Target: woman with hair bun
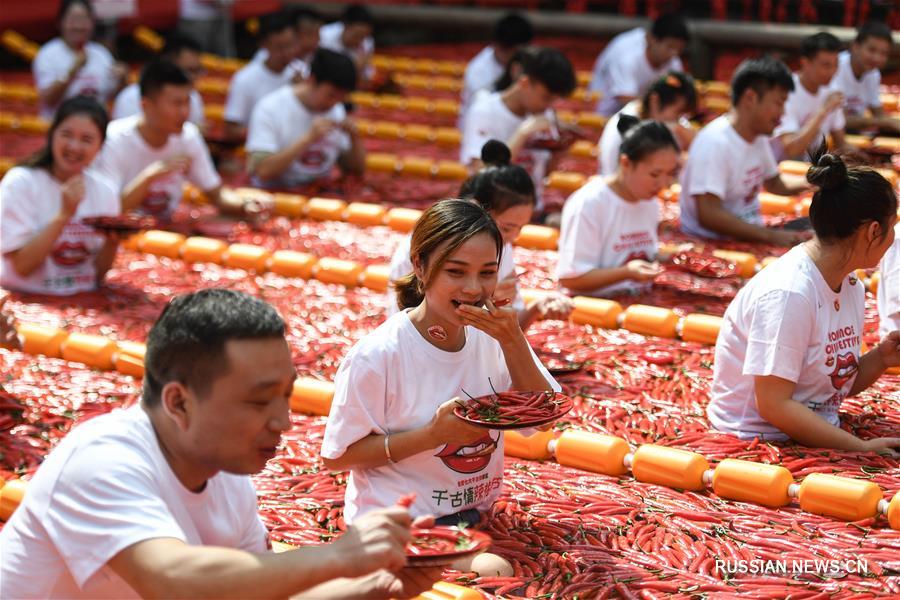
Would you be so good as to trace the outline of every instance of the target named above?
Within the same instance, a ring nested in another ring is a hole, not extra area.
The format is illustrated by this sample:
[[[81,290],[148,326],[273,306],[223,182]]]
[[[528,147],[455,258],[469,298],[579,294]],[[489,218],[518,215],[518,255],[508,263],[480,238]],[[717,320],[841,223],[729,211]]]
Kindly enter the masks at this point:
[[[728,307],[716,345],[714,374],[708,416],[714,428],[745,438],[784,440],[790,438],[806,446],[886,453],[897,457],[900,437],[862,440],[840,428],[838,413],[841,401],[870,387],[888,367],[900,365],[900,331],[891,331],[871,350],[862,355],[865,292],[854,271],[875,267],[892,243],[897,216],[897,198],[888,180],[868,167],[848,167],[839,156],[820,152],[806,175],[809,182],[818,187],[809,210],[815,237],[791,250],[750,280]]]
[[[575,293],[598,295],[643,291],[661,271],[658,262],[659,201],[655,196],[676,177],[679,163],[679,146],[666,124],[654,121],[641,122],[635,117],[620,115],[617,125],[622,136],[618,169],[613,176],[593,178],[569,198],[563,207],[557,275],[561,284]]]

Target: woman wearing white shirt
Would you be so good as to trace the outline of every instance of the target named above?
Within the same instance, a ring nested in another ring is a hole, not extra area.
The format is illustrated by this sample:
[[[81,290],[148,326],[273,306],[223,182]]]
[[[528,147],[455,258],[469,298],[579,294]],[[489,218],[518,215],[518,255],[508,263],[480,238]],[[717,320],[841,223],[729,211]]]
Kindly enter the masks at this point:
[[[573,194],[563,206],[557,275],[561,284],[574,292],[600,295],[644,290],[661,271],[657,262],[658,248],[659,200],[655,196],[677,176],[680,147],[666,124],[654,121],[639,122],[636,117],[621,114],[617,126],[623,138],[620,148],[619,166],[614,176],[593,179]]]
[[[838,410],[844,398],[855,395],[872,385],[888,367],[900,365],[900,331],[894,330],[869,352],[861,354],[865,302],[864,290],[853,271],[876,266],[893,241],[898,201],[890,184],[878,173],[866,167],[847,167],[837,155],[827,154],[818,157],[806,178],[819,188],[813,197],[809,215],[816,236],[793,249],[749,281],[727,309],[716,346],[715,365],[708,416],[714,428],[745,438],[792,439],[807,446],[897,454],[900,438],[860,439],[840,428]]]
[[[111,183],[97,173],[88,169],[103,144],[107,123],[107,113],[95,99],[80,96],[64,102],[60,107],[49,130],[47,146],[22,165],[9,171],[0,183],[0,250],[0,285],[8,289],[40,294],[65,295],[95,289],[113,263],[117,247],[116,238],[104,236],[80,221],[86,217],[118,215],[120,211],[119,197]]]
[[[534,355],[511,308],[497,308],[490,300],[497,282],[497,271],[503,248],[500,230],[485,210],[470,201],[442,200],[426,210],[413,231],[410,253],[415,270],[396,285],[402,310],[356,344],[342,363],[335,380],[336,389],[321,451],[326,466],[334,471],[350,470],[344,516],[348,523],[373,509],[393,505],[400,496],[414,491],[417,497],[409,510],[413,516],[436,514],[440,523],[475,522],[500,494],[503,476],[503,432],[471,426],[452,414],[458,397],[486,395],[492,391],[561,389]]]
[[[113,97],[126,84],[127,70],[125,66],[116,62],[106,48],[91,40],[94,28],[94,13],[88,0],[63,0],[59,12],[60,37],[53,39],[42,46],[32,65],[34,80],[40,96],[42,117],[50,118],[62,100],[79,95],[95,96],[102,104]]]

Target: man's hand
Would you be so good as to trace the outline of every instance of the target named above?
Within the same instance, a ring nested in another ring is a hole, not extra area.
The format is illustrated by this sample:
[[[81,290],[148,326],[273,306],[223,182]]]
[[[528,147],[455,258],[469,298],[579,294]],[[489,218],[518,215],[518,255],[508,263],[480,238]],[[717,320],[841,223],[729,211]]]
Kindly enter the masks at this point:
[[[406,562],[405,547],[411,537],[410,529],[412,520],[406,509],[394,507],[371,512],[359,518],[333,545],[333,549],[346,565],[347,570],[343,575],[349,577],[356,577],[366,575],[380,569],[391,571],[398,571],[404,567]]]

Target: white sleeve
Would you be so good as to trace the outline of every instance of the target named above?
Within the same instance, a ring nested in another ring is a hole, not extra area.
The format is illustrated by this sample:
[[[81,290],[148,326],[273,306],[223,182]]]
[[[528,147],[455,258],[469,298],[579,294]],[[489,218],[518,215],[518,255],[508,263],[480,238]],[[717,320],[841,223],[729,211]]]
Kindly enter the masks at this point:
[[[187,542],[186,535],[162,498],[153,474],[143,459],[132,452],[123,453],[121,448],[113,450],[107,443],[94,446],[86,445],[71,456],[55,486],[42,524],[78,585],[83,586],[87,580],[120,551],[136,543],[153,538],[173,538]]]
[[[752,376],[766,376],[773,375],[794,382],[798,381],[813,332],[814,320],[814,312],[809,300],[799,293],[782,290],[775,290],[764,295],[755,302],[750,310],[746,352],[742,374]]]
[[[277,133],[281,127],[276,117],[267,110],[267,103],[261,102],[253,109],[249,124],[245,146],[248,153],[257,152],[265,152],[274,153],[280,150]]]
[[[779,173],[778,164],[772,146],[767,139],[760,146],[762,149],[765,171],[764,180],[768,180],[778,175]]]
[[[846,127],[846,119],[843,111],[839,107],[830,114],[827,121],[826,130],[830,132],[839,131],[843,131]]]
[[[243,484],[247,490],[241,496],[242,501],[239,509],[239,516],[244,520],[241,538],[237,548],[249,552],[259,554],[264,553],[270,549],[268,533],[259,516],[256,491],[249,478],[243,477]]]
[[[622,59],[611,62],[608,69],[608,89],[604,91],[608,97],[618,97],[622,96],[635,97],[641,93],[638,84],[633,75],[633,59],[629,57],[623,57]]]
[[[608,175],[612,174],[617,170],[619,161],[619,151],[622,135],[616,130],[620,113],[617,113],[614,117],[609,120],[604,128],[599,144],[599,163],[601,175]]]
[[[191,166],[188,175],[188,179],[203,191],[211,190],[220,186],[222,181],[214,166],[208,149],[201,135],[193,124],[187,122],[186,127],[190,127],[190,133],[187,139],[187,147],[191,160]]]
[[[589,91],[602,91],[602,64],[601,59],[604,55],[602,53],[598,55],[593,67],[592,77],[588,87]]]
[[[389,432],[386,421],[386,384],[384,367],[373,363],[371,359],[351,351],[340,367],[335,378],[335,391],[326,427],[321,453],[323,457],[333,459],[341,457],[352,444],[373,433],[383,434]]]
[[[91,166],[111,183],[116,191],[120,194],[129,181],[125,181],[123,176],[124,170],[118,163],[118,157],[127,158],[115,146],[115,142],[108,137],[101,150]]]
[[[797,107],[796,104],[797,95],[792,93],[789,96],[784,108],[784,113],[779,124],[773,132],[773,137],[777,137],[787,133],[797,133],[800,129],[800,124],[795,115]]]
[[[869,108],[880,108],[882,104],[880,97],[881,72],[876,69],[870,76],[866,76],[864,81],[865,97],[866,106]]]
[[[228,122],[232,122],[246,125],[253,109],[248,94],[244,91],[245,86],[243,74],[239,72],[232,78],[224,109],[224,120]]]
[[[469,164],[472,160],[480,160],[482,148],[487,141],[495,137],[492,133],[490,115],[480,107],[472,105],[465,115],[460,153],[460,162],[465,165]],[[502,139],[503,143],[508,143],[508,140]]]
[[[123,118],[130,115],[128,114],[126,106],[127,100],[126,96],[129,88],[125,88],[116,96],[110,115],[110,120],[114,120]]]
[[[68,66],[62,64],[58,57],[54,60],[53,52],[46,45],[41,48],[32,64],[32,70],[36,88],[40,91],[44,91],[53,85],[57,80],[64,73]]]
[[[28,171],[22,168],[17,168],[9,172],[0,182],[0,253],[12,252],[20,249],[28,243],[39,231],[38,227],[39,219],[35,212],[39,209],[34,197],[35,189],[34,183]]]
[[[880,280],[878,294],[878,315],[883,323],[880,327],[880,331],[900,330],[900,227],[897,227],[897,235],[894,242],[885,255],[880,266]]]
[[[557,278],[566,278],[577,277],[603,265],[599,264],[601,249],[597,246],[603,242],[602,233],[601,216],[584,209],[585,203],[580,203],[576,212],[575,203],[571,205],[571,214],[564,214],[562,222],[558,256],[557,273]]]
[[[691,146],[689,157],[691,165],[686,183],[687,193],[691,196],[698,196],[704,194],[712,194],[722,199],[726,197],[728,189],[728,174],[731,167],[728,162],[728,155],[717,148],[716,140],[708,140],[714,143],[706,143],[701,139],[694,142]],[[774,156],[769,150],[772,162],[774,163]]]

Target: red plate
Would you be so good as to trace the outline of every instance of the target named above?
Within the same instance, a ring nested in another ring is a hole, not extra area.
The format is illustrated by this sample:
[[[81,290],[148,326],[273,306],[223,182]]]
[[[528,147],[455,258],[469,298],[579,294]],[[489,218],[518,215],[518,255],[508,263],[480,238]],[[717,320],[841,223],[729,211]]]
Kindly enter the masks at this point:
[[[543,350],[534,350],[537,356],[548,371],[554,376],[567,374],[579,371],[583,368],[583,364],[571,359],[571,355],[561,351]]]
[[[459,559],[474,555],[487,549],[492,542],[490,536],[485,533],[469,529],[460,529],[456,527],[440,526],[428,529],[412,529],[413,540],[406,547],[407,564],[411,567],[435,567],[448,565]]]
[[[129,215],[119,215],[115,216],[108,216],[86,217],[81,219],[82,223],[95,229],[102,231],[126,233],[132,233],[157,227],[157,220],[153,217],[149,216]]]
[[[454,410],[454,414],[462,420],[474,425],[491,429],[503,430],[510,429],[522,429],[541,426],[553,422],[570,411],[574,405],[572,399],[558,392],[538,391],[540,392],[505,392],[498,395],[492,394],[468,400],[459,404]],[[525,406],[525,403],[515,402],[504,405],[498,404],[505,395],[515,394],[532,400],[537,396],[544,396],[544,400],[535,405],[539,409],[553,409],[543,411],[543,415],[526,415],[520,416],[504,414]],[[474,410],[480,411],[478,417],[470,411]]]

